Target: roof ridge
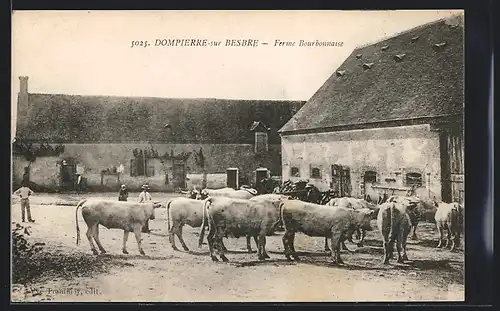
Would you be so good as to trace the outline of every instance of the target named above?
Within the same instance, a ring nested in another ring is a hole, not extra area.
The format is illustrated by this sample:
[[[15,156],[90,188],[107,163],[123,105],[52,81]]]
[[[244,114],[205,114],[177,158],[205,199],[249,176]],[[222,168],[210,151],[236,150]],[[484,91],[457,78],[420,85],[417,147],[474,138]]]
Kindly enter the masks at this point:
[[[214,101],[218,100],[223,101],[238,101],[251,102],[249,101],[258,102],[305,102],[308,100],[290,99],[250,99],[228,98],[202,97],[170,97],[148,96],[132,96],[110,95],[89,95],[75,94],[53,93],[32,93],[30,92],[27,94],[32,95],[59,96],[77,97],[100,98],[106,97],[107,98],[130,99],[151,99],[174,100],[209,100]]]
[[[406,34],[428,27],[432,25],[436,25],[440,23],[445,23],[447,20],[459,17],[465,15],[462,13],[458,13],[447,17],[442,18],[432,21],[416,26],[412,28],[401,31],[389,36],[370,42],[358,46],[352,51],[357,51],[357,50],[365,48],[369,46],[375,45]]]

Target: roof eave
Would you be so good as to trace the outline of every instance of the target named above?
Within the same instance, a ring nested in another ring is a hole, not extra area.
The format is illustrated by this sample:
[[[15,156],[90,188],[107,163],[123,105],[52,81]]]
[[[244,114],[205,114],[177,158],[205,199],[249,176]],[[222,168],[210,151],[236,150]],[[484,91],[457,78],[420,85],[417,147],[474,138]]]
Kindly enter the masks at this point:
[[[451,114],[434,116],[429,116],[406,119],[396,119],[354,124],[346,124],[327,127],[305,129],[291,130],[283,130],[284,127],[277,132],[282,136],[291,135],[306,134],[330,132],[334,132],[354,130],[367,129],[373,128],[394,127],[413,125],[430,124],[444,120],[456,119],[461,118],[463,122],[463,113],[459,113],[455,114]]]

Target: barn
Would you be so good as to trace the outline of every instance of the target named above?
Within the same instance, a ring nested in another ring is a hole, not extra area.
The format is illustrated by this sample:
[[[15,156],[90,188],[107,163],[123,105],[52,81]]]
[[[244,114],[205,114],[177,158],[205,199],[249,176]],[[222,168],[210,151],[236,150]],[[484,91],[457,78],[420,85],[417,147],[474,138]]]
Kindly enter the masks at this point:
[[[306,103],[279,131],[282,145],[282,176],[284,180],[307,179],[321,190],[333,189],[340,196],[366,197],[372,194],[406,194],[409,189],[414,189],[419,195],[450,201],[463,202],[464,176],[464,80],[463,76],[464,60],[463,15],[437,21],[414,28],[378,42],[356,48],[351,54]]]
[[[58,94],[37,94],[28,92],[28,77],[20,77],[16,138],[13,150],[13,184],[18,185],[23,179],[27,180],[36,188],[46,191],[71,191],[81,186],[91,191],[116,191],[123,182],[132,190],[138,190],[142,184],[148,183],[152,191],[169,191],[196,186],[223,187],[229,182],[234,186],[255,182],[256,169],[264,167],[273,175],[281,175],[281,150],[280,137],[277,132],[305,102],[293,101],[159,98],[100,96],[85,96]],[[79,175],[84,182],[78,184]]]

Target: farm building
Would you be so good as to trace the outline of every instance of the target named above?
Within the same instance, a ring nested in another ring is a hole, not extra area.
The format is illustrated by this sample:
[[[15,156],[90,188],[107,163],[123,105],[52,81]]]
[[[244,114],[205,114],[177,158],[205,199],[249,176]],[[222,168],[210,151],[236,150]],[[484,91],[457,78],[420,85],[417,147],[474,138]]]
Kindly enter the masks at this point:
[[[208,187],[225,187],[230,175],[232,185],[255,182],[255,170],[259,167],[265,167],[274,175],[281,175],[281,150],[280,137],[277,132],[305,102],[251,100],[150,98],[142,97],[82,96],[55,94],[36,94],[28,92],[28,77],[20,77],[16,139],[13,155],[13,184],[17,185],[24,179],[45,190],[73,190],[80,175],[88,190],[117,190],[122,182],[132,190],[140,188],[141,184],[148,183],[152,191],[170,191],[175,189],[202,185],[203,180]],[[33,150],[39,155],[31,162],[26,155],[26,149]],[[233,168],[228,174],[227,168]]]
[[[464,163],[464,135],[463,131],[464,93],[463,16],[449,18],[420,26],[379,42],[357,48],[293,117],[279,131],[282,138],[282,180],[308,179],[321,190],[332,188],[341,196],[365,197],[371,193],[405,194],[408,188],[416,187],[418,195],[435,197],[444,201],[463,201]]]

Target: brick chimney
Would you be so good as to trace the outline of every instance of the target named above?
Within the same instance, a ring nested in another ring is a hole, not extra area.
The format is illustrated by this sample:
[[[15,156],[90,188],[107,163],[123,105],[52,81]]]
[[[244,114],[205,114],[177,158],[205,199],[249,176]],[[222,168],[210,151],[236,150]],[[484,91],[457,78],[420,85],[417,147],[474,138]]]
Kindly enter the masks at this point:
[[[18,96],[17,117],[18,126],[22,126],[26,123],[29,116],[29,104],[28,81],[28,77],[26,76],[21,76],[19,77],[20,83],[20,88]]]

